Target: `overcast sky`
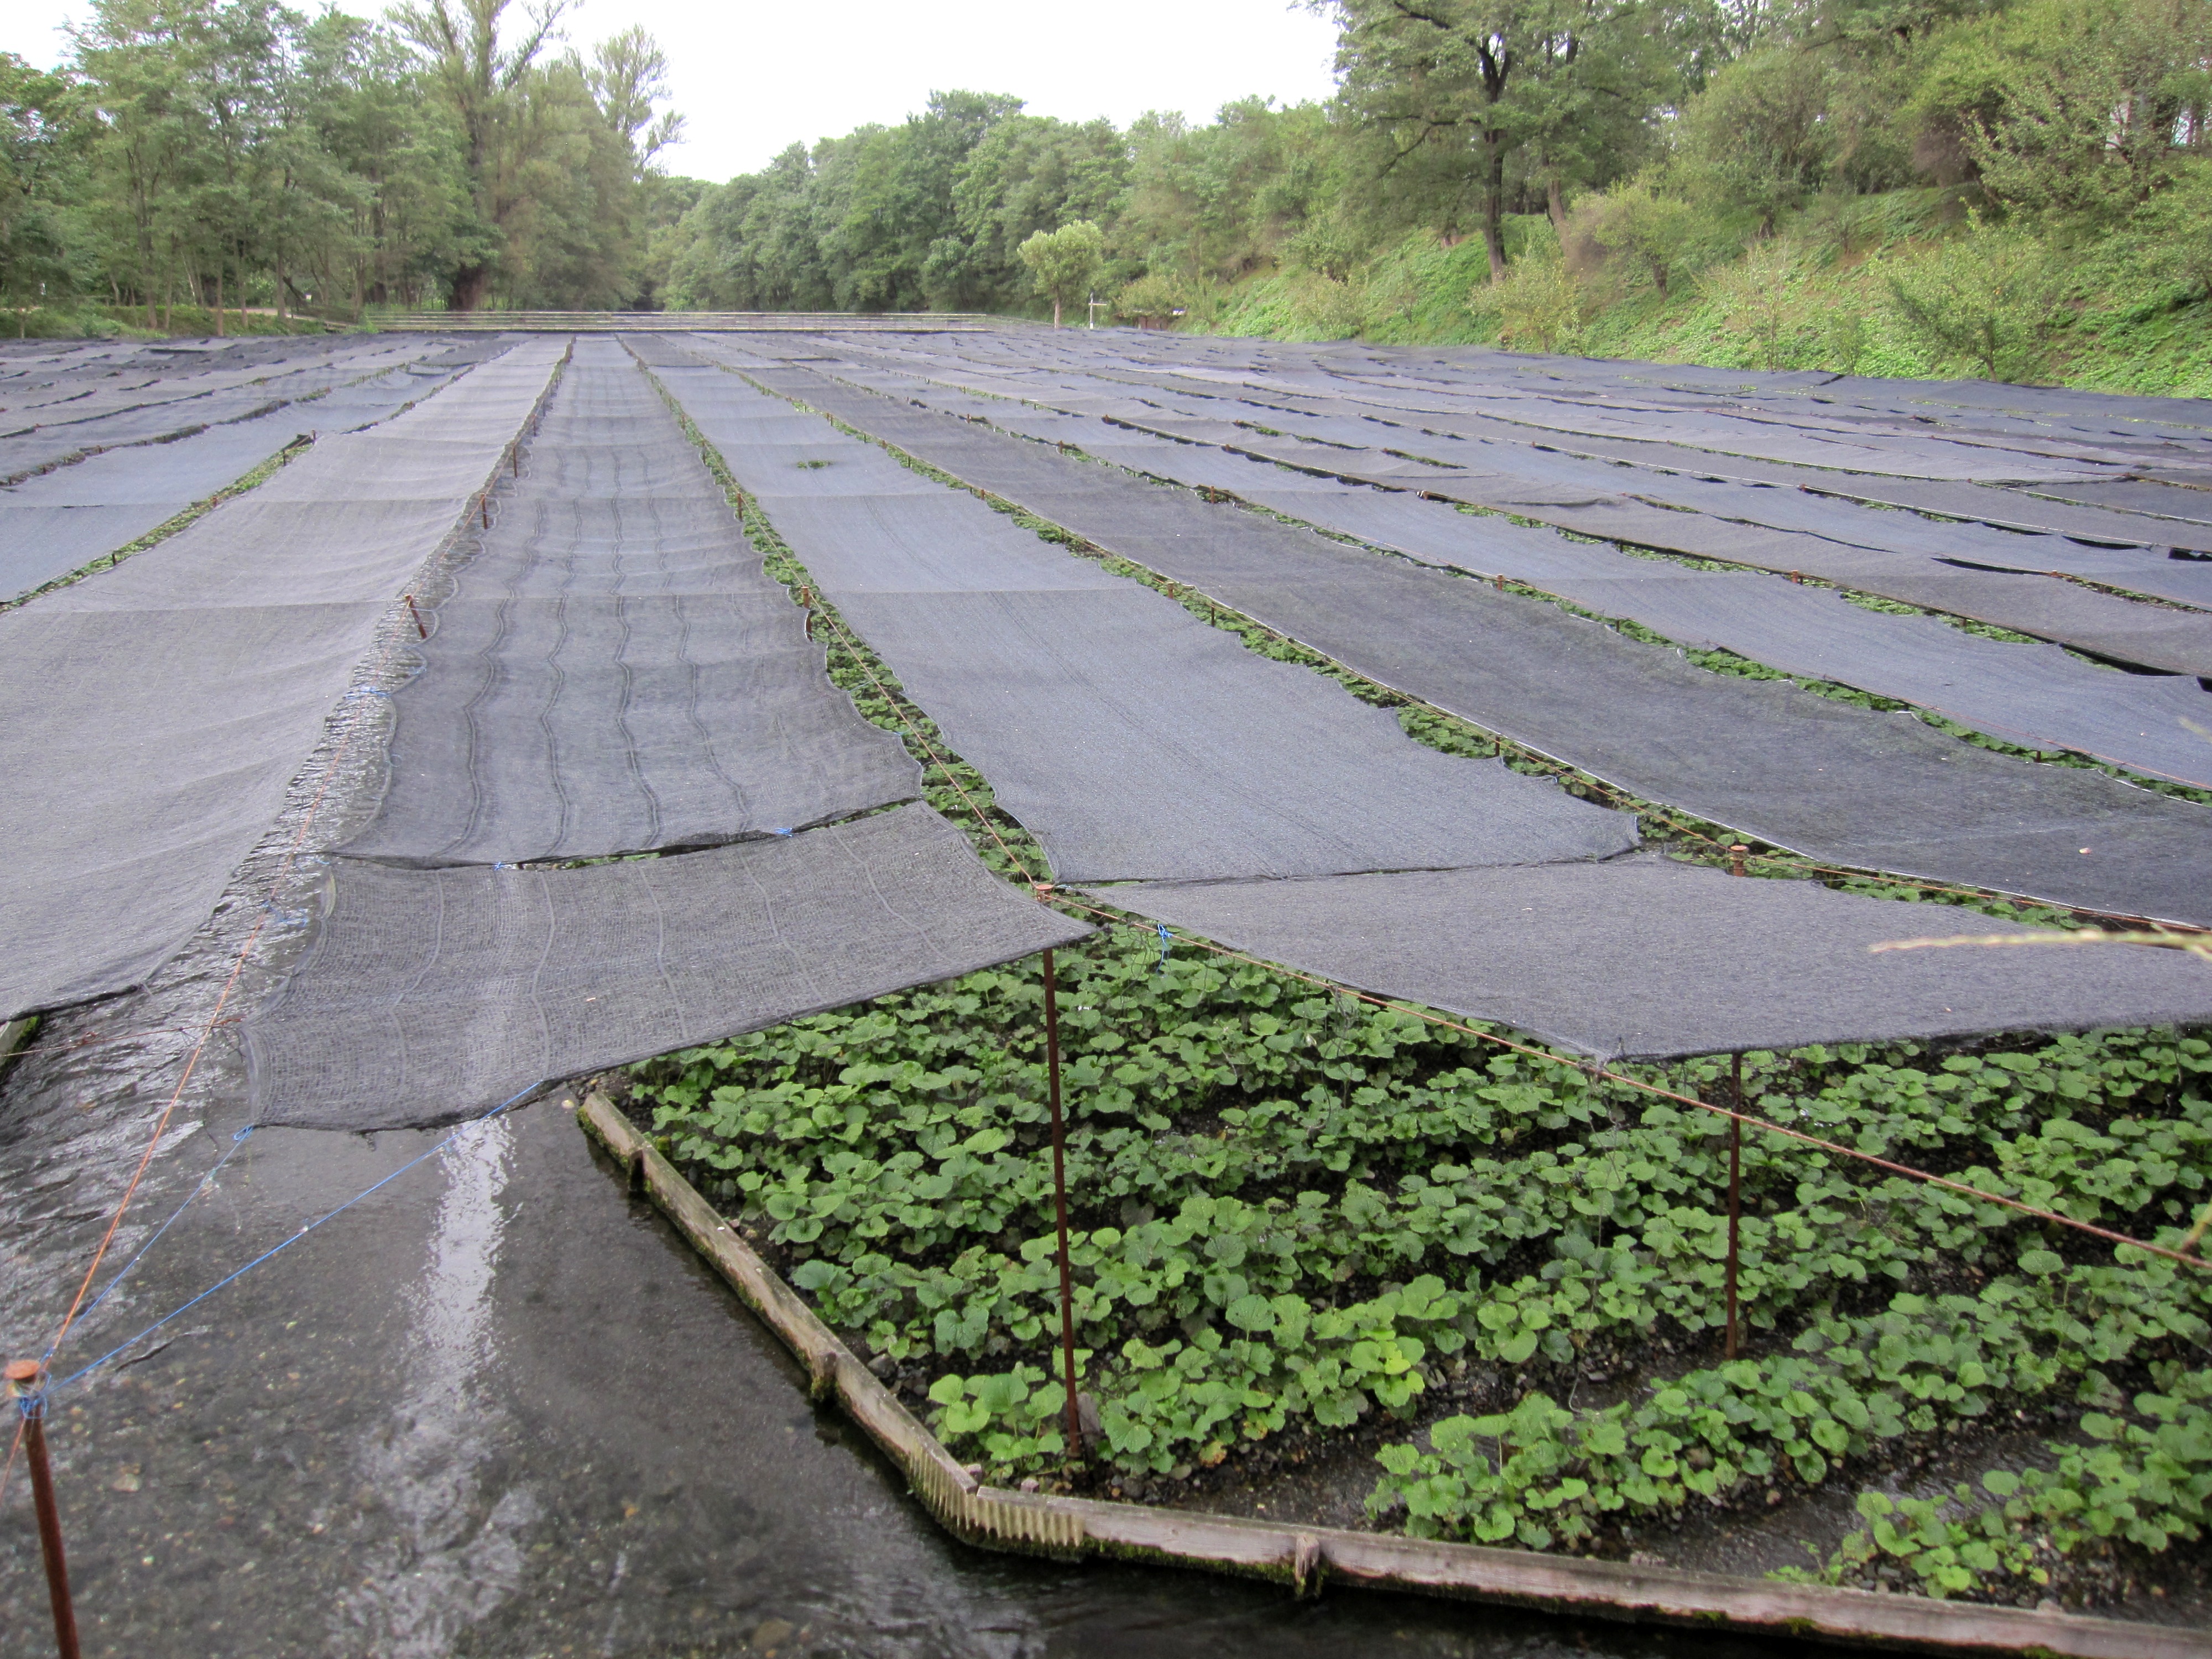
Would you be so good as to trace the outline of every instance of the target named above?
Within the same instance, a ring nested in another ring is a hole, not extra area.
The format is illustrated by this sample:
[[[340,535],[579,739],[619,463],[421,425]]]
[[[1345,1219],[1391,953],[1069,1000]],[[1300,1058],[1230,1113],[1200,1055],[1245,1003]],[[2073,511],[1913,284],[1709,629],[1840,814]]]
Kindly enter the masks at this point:
[[[667,155],[669,170],[716,180],[757,168],[792,142],[841,134],[866,122],[892,123],[921,108],[932,89],[964,88],[1020,95],[1031,112],[1078,120],[1103,114],[1121,125],[1147,109],[1176,110],[1207,120],[1223,102],[1255,94],[1291,102],[1331,95],[1334,29],[1328,22],[1286,0],[1113,0],[1113,4],[1055,6],[1029,0],[804,0],[798,5],[733,5],[703,0],[584,0],[566,27],[580,47],[637,21],[658,37],[672,63],[675,106],[688,118],[688,141]],[[88,14],[82,0],[0,0],[0,47],[49,68],[64,54],[63,21]],[[359,0],[343,9],[366,14],[377,8]]]

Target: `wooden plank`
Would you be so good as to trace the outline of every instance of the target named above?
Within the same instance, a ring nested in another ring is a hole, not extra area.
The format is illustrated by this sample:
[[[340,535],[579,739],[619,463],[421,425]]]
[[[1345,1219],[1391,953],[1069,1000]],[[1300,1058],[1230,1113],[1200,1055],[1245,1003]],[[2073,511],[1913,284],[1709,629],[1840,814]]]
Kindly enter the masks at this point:
[[[817,1400],[833,1396],[901,1469],[933,1516],[962,1538],[983,1547],[1066,1559],[1091,1553],[1132,1562],[1190,1567],[1273,1580],[1308,1594],[1327,1582],[1458,1598],[1569,1615],[1952,1656],[2042,1654],[2062,1659],[2212,1659],[2212,1635],[2184,1628],[1741,1577],[1100,1501],[1008,1492],[981,1486],[603,1094],[592,1093],[577,1110],[580,1126],[630,1170],[633,1189],[645,1192],[807,1368]]]

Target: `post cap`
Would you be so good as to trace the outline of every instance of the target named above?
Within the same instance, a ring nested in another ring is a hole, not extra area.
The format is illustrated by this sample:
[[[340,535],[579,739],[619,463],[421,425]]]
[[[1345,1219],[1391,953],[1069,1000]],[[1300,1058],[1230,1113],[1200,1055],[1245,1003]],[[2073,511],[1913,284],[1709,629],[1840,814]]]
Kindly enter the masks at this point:
[[[11,1383],[23,1383],[35,1381],[42,1370],[40,1361],[25,1359],[9,1362],[5,1368],[5,1379]]]

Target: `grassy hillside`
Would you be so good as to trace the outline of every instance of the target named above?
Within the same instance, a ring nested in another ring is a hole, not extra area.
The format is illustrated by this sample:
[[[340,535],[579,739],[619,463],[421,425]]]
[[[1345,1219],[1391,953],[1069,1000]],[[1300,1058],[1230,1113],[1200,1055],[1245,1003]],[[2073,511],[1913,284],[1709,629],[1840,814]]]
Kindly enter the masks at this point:
[[[1565,246],[1541,216],[1508,222],[1515,265],[1504,283],[1493,286],[1478,240],[1447,247],[1434,235],[1414,235],[1339,281],[1310,270],[1285,269],[1193,295],[1185,328],[1304,342],[1352,337],[1390,343],[1486,343],[1596,356],[1750,368],[1818,369],[1881,376],[1999,378],[2136,393],[2212,397],[2212,304],[2204,284],[2177,267],[2168,245],[2124,233],[2069,246],[1980,223],[1936,191],[1903,191],[1809,210],[1742,252],[1659,283],[1648,265],[1603,240],[1608,228],[1593,213],[1571,216]],[[1994,362],[1977,360],[1960,338],[1995,343]]]

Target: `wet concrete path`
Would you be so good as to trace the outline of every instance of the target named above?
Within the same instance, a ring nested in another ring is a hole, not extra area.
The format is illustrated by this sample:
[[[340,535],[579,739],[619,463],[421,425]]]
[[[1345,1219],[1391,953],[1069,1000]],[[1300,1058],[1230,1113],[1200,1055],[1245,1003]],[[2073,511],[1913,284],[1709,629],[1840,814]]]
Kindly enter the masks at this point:
[[[1280,1591],[1179,1573],[1024,1562],[971,1551],[945,1537],[842,1419],[810,1408],[797,1368],[724,1288],[589,1148],[556,1097],[477,1127],[56,1401],[53,1439],[88,1655],[486,1655],[1194,1653],[1516,1655],[1717,1653],[1714,1644],[1343,1591],[1302,1607]],[[357,1137],[269,1129],[253,1134],[61,1357],[64,1375],[446,1137],[435,1131]],[[7,1344],[23,1352],[105,1213],[100,1187],[125,1177],[149,1121],[66,1099],[85,1063],[58,1028],[47,1057],[28,1056],[0,1103],[9,1202]],[[220,1056],[133,1212],[158,1225],[232,1140]],[[21,1470],[0,1518],[0,1626],[29,1653],[44,1641],[44,1589]]]

